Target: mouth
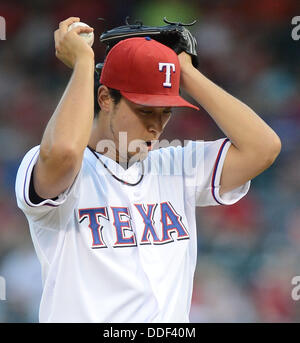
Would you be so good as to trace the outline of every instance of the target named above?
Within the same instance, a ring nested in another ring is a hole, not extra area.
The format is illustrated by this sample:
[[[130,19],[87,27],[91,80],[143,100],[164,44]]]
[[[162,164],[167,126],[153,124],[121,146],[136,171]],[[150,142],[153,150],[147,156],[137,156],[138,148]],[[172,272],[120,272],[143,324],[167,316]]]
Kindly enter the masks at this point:
[[[148,151],[152,150],[152,142],[150,141],[146,141],[146,143]]]

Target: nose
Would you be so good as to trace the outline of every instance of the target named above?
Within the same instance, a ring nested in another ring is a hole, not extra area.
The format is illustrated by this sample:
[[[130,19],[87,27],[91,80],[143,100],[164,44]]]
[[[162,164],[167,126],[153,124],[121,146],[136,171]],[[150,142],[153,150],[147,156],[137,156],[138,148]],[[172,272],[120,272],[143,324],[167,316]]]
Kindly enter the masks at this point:
[[[153,116],[149,122],[147,128],[150,133],[154,136],[154,139],[156,139],[159,137],[163,130],[163,126],[162,119],[160,115],[155,115],[157,116]]]

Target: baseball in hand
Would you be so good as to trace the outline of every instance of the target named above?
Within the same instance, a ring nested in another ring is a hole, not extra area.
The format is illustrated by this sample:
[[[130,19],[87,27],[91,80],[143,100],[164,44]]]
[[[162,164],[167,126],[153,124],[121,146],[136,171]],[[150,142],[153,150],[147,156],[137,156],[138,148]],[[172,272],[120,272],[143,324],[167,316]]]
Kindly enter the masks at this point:
[[[92,32],[88,33],[80,33],[79,35],[83,38],[84,38],[87,43],[91,46],[93,45],[94,39],[94,33]],[[75,22],[68,27],[68,31],[69,31],[74,28],[78,26],[85,26],[89,27],[90,26],[82,22]]]

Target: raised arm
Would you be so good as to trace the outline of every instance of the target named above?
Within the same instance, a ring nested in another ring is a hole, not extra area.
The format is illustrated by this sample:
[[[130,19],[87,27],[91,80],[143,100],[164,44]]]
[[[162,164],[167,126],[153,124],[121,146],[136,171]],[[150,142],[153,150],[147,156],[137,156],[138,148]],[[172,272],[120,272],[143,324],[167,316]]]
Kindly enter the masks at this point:
[[[51,198],[55,197],[68,188],[73,182],[80,169],[84,150],[87,146],[92,126],[94,109],[94,97],[93,93],[94,79],[94,53],[92,49],[78,34],[84,32],[91,32],[91,28],[79,26],[67,32],[68,26],[76,21],[81,21],[77,18],[71,17],[59,24],[59,28],[54,33],[56,57],[61,60],[64,64],[73,69],[72,75],[61,99],[45,130],[40,146],[40,154],[34,170],[34,187],[37,194],[43,198]]]
[[[186,92],[191,96],[207,111],[227,137],[231,140],[232,144],[227,154],[223,167],[220,184],[220,195],[242,185],[262,172],[272,164],[278,155],[281,149],[281,143],[279,138],[275,132],[249,107],[228,93],[208,79],[191,64],[191,59],[189,55],[184,52],[179,55],[181,70],[181,85]]]

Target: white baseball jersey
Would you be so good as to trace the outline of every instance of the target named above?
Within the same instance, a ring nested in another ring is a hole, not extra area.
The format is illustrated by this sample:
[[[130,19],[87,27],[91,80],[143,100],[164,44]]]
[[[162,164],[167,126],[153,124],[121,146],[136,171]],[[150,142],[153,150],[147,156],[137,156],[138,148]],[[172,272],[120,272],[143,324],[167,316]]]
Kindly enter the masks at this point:
[[[220,197],[219,192],[219,182],[225,156],[231,143],[227,138],[210,142],[196,142],[190,141],[184,146],[162,148],[150,152],[144,163],[144,176],[141,182],[135,186],[125,185],[114,178],[87,147],[85,151],[81,168],[73,184],[55,200],[46,199],[37,204],[31,201],[29,191],[32,171],[39,154],[39,146],[32,148],[25,156],[19,168],[16,181],[16,193],[18,205],[27,217],[34,246],[42,268],[43,293],[40,308],[40,322],[102,322],[106,323],[119,322],[188,322],[193,286],[193,279],[197,256],[197,246],[195,206],[206,206],[222,204],[233,204],[246,194],[250,186],[250,182]],[[142,173],[142,162],[137,162],[125,170],[113,160],[103,155],[97,155],[114,174],[123,180],[133,183],[139,179]]]

